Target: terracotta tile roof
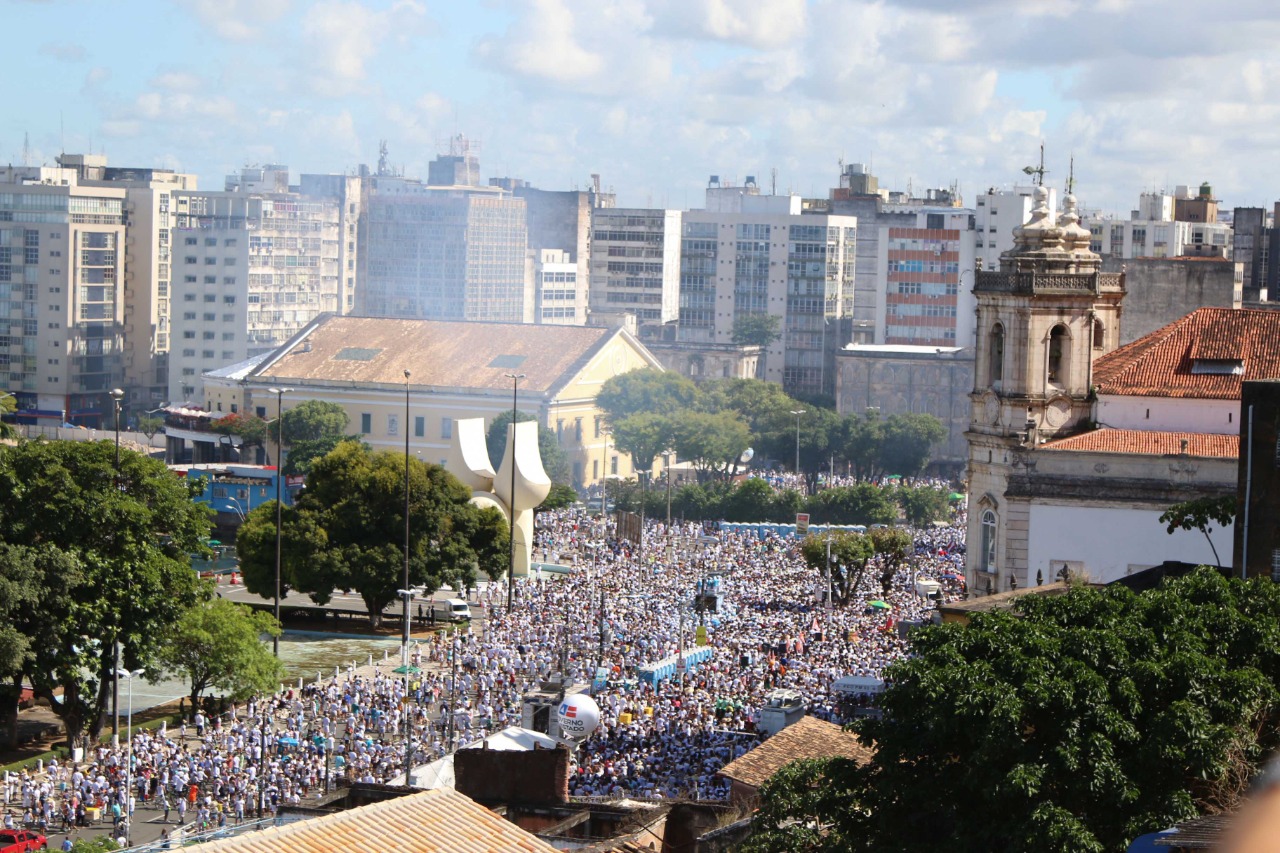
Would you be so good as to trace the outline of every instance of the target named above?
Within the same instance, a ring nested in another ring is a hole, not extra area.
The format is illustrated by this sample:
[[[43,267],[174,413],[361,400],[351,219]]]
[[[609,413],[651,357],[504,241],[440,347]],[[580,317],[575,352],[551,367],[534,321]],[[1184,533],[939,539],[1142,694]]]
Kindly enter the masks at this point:
[[[772,736],[754,749],[722,768],[717,774],[753,787],[758,787],[788,763],[802,759],[840,756],[854,759],[861,764],[870,760],[872,753],[855,734],[845,731],[838,725],[807,716]]]
[[[199,845],[202,853],[326,853],[333,850],[348,853],[383,853],[394,850],[398,853],[548,853],[555,848],[456,791],[442,788],[376,803],[341,812]]]
[[[1048,442],[1040,446],[1038,450],[1137,454],[1159,456],[1181,455],[1183,441],[1187,442],[1186,454],[1192,457],[1238,459],[1239,436],[1204,433],[1168,432],[1102,428],[1077,435]]]
[[[1255,309],[1200,308],[1183,318],[1097,359],[1094,364],[1093,375],[1100,394],[1108,395],[1219,399],[1241,399],[1241,381],[1280,377],[1280,311]],[[1231,367],[1223,362],[1240,362],[1241,373],[1195,373],[1193,367],[1205,368],[1207,360],[1219,362],[1217,368]]]
[[[248,381],[403,385],[403,370],[410,369],[412,385],[510,391],[511,383],[505,373],[524,373],[520,391],[545,392],[581,369],[617,332],[608,328],[357,317],[329,315],[321,318],[294,337],[248,375]]]

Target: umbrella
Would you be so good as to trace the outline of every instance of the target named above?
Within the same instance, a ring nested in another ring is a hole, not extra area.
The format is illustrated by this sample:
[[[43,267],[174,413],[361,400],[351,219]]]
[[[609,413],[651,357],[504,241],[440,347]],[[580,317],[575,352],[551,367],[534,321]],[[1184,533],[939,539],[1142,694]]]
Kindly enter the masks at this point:
[[[404,665],[394,668],[393,673],[400,674],[418,674],[422,671],[418,667],[408,666],[402,666]]]
[[[870,607],[882,610],[887,610],[891,609],[891,605],[882,600],[875,600],[868,603]]]
[[[210,546],[219,546],[222,544],[219,540],[213,539],[209,539],[206,543]]]
[[[298,746],[299,744],[298,739],[291,737],[280,737],[277,742],[279,745],[286,746]]]
[[[949,500],[954,501],[963,500],[965,496],[963,494],[955,492],[951,492],[949,496]]]

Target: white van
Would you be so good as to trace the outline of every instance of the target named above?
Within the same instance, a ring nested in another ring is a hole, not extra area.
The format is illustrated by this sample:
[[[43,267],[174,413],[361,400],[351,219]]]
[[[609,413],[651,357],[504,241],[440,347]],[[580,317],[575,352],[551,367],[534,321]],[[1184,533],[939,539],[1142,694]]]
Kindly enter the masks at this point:
[[[472,613],[467,602],[460,599],[451,598],[442,600],[434,600],[432,604],[433,612],[436,619],[446,621],[459,621],[472,619]]]

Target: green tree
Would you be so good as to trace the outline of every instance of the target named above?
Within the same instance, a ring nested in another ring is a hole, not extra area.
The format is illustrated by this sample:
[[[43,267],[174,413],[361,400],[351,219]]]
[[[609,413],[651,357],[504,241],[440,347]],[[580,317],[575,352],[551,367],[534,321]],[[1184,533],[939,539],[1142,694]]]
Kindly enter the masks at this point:
[[[856,764],[850,759],[838,757],[823,760],[803,759],[786,764],[759,788],[760,804],[752,819],[752,834],[741,846],[742,853],[838,853],[857,849],[861,839],[848,833],[849,821],[844,813],[850,806],[848,792],[836,783],[856,770]]]
[[[888,595],[894,576],[914,552],[914,538],[908,531],[900,527],[888,526],[889,527],[872,528],[868,533],[880,566],[880,582],[883,594]]]
[[[604,414],[606,421],[612,426],[625,417],[641,413],[672,414],[678,411],[695,408],[699,395],[697,387],[691,380],[673,372],[649,369],[628,372],[612,377],[604,382],[596,397],[596,405]]]
[[[211,526],[209,509],[193,500],[189,484],[174,477],[161,462],[125,449],[120,452],[118,476],[112,442],[28,442],[0,449],[0,542],[38,549],[44,590],[39,607],[24,612],[22,631],[30,642],[24,669],[35,691],[61,719],[71,741],[98,736],[109,703],[116,641],[121,645],[120,666],[131,670],[153,666],[164,632],[195,599],[197,584],[188,556],[202,551]]]
[[[138,431],[150,438],[156,434],[164,425],[164,418],[148,415],[141,415],[136,418],[135,424]]]
[[[801,543],[801,554],[806,563],[823,578],[829,571],[836,599],[845,603],[860,587],[867,564],[874,555],[875,551],[871,538],[855,531],[837,531],[808,535]],[[830,544],[830,564],[826,561]]]
[[[0,397],[0,416],[11,414],[16,410],[16,399],[11,395]],[[0,420],[0,439],[17,439],[19,435],[18,431],[14,425]]]
[[[343,442],[354,442],[367,447],[358,436],[335,435],[318,439],[290,442],[283,471],[286,476],[299,475],[305,477],[309,474],[314,461],[325,456]]]
[[[817,817],[841,827],[848,851],[933,851],[941,838],[954,850],[1122,851],[1133,837],[1206,812],[1231,812],[1237,805],[1261,762],[1280,742],[1280,588],[1268,579],[1229,580],[1206,568],[1139,595],[1121,587],[1075,588],[1058,597],[1025,596],[1015,610],[976,614],[967,626],[949,622],[914,632],[911,656],[887,670],[882,719],[858,721],[857,732],[878,748],[872,761],[861,770],[829,763],[819,771],[836,797]],[[782,786],[779,796],[798,796],[793,786]]]
[[[921,486],[917,487],[901,486],[896,491],[896,498],[908,523],[917,527],[925,527],[933,522],[946,519],[949,512],[948,491],[930,486]]]
[[[380,625],[384,608],[395,599],[404,582],[404,498],[405,462],[402,454],[390,451],[371,452],[356,442],[341,442],[334,451],[313,463],[310,481],[295,507],[282,514],[282,588],[301,591],[322,604],[338,589],[360,593],[374,626]],[[460,589],[474,586],[477,570],[496,580],[507,568],[508,528],[502,514],[492,507],[482,508],[470,503],[470,490],[440,466],[410,459],[410,584],[433,592],[446,583]],[[274,595],[275,504],[270,502],[254,510],[240,530],[238,544],[246,588],[268,599]]]
[[[569,484],[571,480],[571,465],[567,454],[561,446],[556,433],[539,422],[538,427],[539,450],[544,471],[553,483]],[[496,469],[504,458],[507,436],[507,428],[511,421],[511,411],[507,410],[498,414],[489,426],[486,437],[486,442],[490,460]],[[528,412],[520,411],[516,422],[538,421],[536,417]]]
[[[884,422],[880,453],[881,467],[889,472],[913,477],[923,472],[929,460],[932,447],[946,438],[947,432],[940,420],[930,414],[899,414],[888,417]]]
[[[74,575],[76,568],[51,546],[33,547],[0,543],[0,723],[4,724],[4,743],[11,748],[17,744],[18,703],[24,674],[34,640],[29,617],[41,604],[41,600],[48,591],[46,581],[54,570]]]
[[[1233,494],[1216,497],[1203,497],[1176,504],[1168,509],[1159,519],[1160,523],[1167,525],[1167,533],[1171,534],[1180,529],[1185,531],[1198,530],[1204,535],[1213,553],[1216,566],[1222,564],[1211,537],[1212,529],[1211,524],[1217,523],[1220,528],[1225,528],[1231,525],[1236,513],[1236,499]]]
[[[265,447],[268,434],[268,426],[265,420],[251,413],[231,413],[213,421],[210,425],[211,430],[222,435],[233,436],[239,436],[241,440],[240,451],[242,456],[249,447]]]
[[[847,463],[854,476],[860,483],[875,480],[884,474],[882,451],[884,432],[884,423],[875,412],[869,410],[862,415],[847,415],[843,417],[833,442],[835,446],[837,457]]]
[[[897,518],[898,510],[889,489],[865,482],[853,486],[824,489],[808,498],[806,505],[814,523],[825,524],[892,524]]]
[[[749,446],[750,434],[746,424],[736,413],[729,411],[710,413],[687,411],[676,419],[674,433],[674,447],[679,458],[687,460],[698,470],[700,479],[708,477],[724,479],[737,469],[741,455]]]
[[[215,689],[236,700],[243,700],[256,693],[269,693],[276,689],[284,677],[284,667],[260,639],[261,635],[278,636],[281,629],[273,616],[212,595],[187,610],[166,633],[165,642],[157,658],[157,669],[185,677],[190,681],[191,713],[195,712],[205,691]]]
[[[739,346],[760,346],[761,351],[756,370],[757,377],[763,377],[766,372],[766,364],[769,346],[781,338],[781,316],[765,313],[743,314],[735,318],[731,334],[731,342]]]
[[[571,506],[579,500],[578,492],[572,486],[562,483],[553,483],[548,495],[538,507],[538,511],[562,509]]]
[[[292,448],[295,443],[306,441],[316,441],[344,436],[347,432],[349,417],[345,409],[339,404],[312,399],[305,401],[294,407],[283,412],[284,435],[286,443]],[[271,431],[272,440],[276,439],[274,427]]]

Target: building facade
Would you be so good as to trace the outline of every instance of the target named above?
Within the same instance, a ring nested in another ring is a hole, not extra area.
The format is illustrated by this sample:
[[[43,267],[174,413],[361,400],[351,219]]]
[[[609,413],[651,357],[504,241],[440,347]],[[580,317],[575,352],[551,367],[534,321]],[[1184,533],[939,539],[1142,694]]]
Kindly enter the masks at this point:
[[[881,341],[886,344],[943,347],[972,347],[974,304],[972,291],[975,251],[973,238],[974,217],[971,211],[953,208],[925,209],[913,214],[916,220],[912,227],[881,227],[877,283],[879,305],[883,314],[877,320],[877,327],[883,330]]]
[[[593,322],[608,322],[607,318],[622,314],[634,314],[638,327],[669,324],[679,318],[681,262],[681,212],[675,210],[599,207],[592,211],[589,299]]]

